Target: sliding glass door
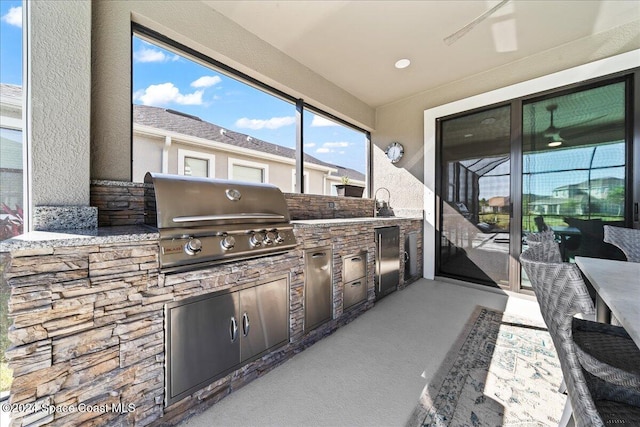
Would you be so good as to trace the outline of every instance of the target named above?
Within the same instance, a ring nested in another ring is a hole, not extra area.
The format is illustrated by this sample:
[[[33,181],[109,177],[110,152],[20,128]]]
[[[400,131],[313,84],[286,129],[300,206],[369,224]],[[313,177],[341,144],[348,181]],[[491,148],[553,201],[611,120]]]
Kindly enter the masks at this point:
[[[506,105],[454,118],[444,121],[441,129],[442,187],[442,202],[440,252],[440,272],[452,276],[466,278],[479,283],[508,286],[509,281],[510,203],[510,106]]]
[[[603,242],[603,225],[632,226],[631,198],[634,181],[629,167],[631,159],[631,109],[629,80],[619,79],[513,101],[505,105],[460,114],[439,120],[439,142],[440,174],[438,186],[440,199],[437,274],[517,291],[529,288],[527,279],[517,262],[518,255],[526,246],[526,235],[537,231],[553,230],[565,261],[572,262],[576,255],[624,260],[621,251]]]

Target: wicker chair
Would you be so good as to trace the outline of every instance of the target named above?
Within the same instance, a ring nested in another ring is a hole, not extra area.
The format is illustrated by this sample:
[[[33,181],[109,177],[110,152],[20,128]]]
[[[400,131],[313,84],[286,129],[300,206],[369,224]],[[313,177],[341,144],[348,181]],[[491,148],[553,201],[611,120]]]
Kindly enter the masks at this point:
[[[640,418],[640,385],[630,386],[620,384],[633,384],[638,379],[638,375],[610,365],[618,363],[625,367],[640,367],[640,352],[623,329],[588,321],[574,318],[577,313],[594,314],[594,307],[579,271],[574,264],[545,261],[558,245],[553,242],[542,242],[532,246],[521,254],[520,261],[530,279],[538,300],[542,314],[557,351],[577,426],[604,426],[614,422],[633,426]],[[600,346],[603,350],[600,355],[589,354],[579,346],[579,340],[583,346],[588,343],[586,350]],[[617,333],[610,336],[611,329]],[[610,346],[609,351],[604,350],[605,346]],[[596,360],[601,356],[606,360]]]
[[[526,240],[529,245],[547,241],[550,242],[555,242],[555,233],[550,229],[542,231],[538,232],[527,235]]]
[[[629,262],[640,262],[640,229],[625,228],[608,225],[604,225],[604,242],[611,244],[621,249]]]

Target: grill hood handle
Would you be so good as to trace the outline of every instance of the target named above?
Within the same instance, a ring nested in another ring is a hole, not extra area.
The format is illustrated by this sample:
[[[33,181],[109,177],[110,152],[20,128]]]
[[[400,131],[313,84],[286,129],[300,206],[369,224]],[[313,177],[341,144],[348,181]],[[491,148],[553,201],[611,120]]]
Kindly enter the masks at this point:
[[[285,216],[276,214],[260,213],[247,213],[245,214],[242,213],[238,214],[226,214],[214,215],[192,216],[187,216],[175,217],[171,220],[176,223],[186,223],[206,221],[218,221],[241,220],[269,220],[273,221],[277,220],[281,221],[285,221]]]

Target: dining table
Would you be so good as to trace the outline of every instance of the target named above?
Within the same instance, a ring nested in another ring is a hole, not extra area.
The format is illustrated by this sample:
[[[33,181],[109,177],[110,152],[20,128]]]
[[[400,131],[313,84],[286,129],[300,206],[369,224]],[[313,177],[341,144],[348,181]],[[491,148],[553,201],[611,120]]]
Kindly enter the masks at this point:
[[[606,312],[603,308],[603,303],[607,307],[629,334],[635,343],[640,347],[640,263],[605,259],[576,256],[575,262],[584,275],[594,288],[596,292],[596,308],[598,321],[606,321]]]

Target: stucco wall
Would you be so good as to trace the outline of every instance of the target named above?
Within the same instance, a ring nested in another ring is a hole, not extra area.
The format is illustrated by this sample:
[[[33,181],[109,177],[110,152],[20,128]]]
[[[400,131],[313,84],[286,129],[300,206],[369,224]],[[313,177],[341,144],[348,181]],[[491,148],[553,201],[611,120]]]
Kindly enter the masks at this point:
[[[90,103],[91,83],[90,66],[91,44],[91,2],[79,0],[59,1],[34,0],[28,3],[29,16],[28,53],[30,65],[27,87],[29,100],[30,148],[31,207],[42,205],[89,205],[90,155]]]
[[[129,180],[131,164],[130,151],[131,127],[131,20],[139,23],[270,85],[367,129],[373,129],[375,117],[373,109],[351,95],[282,53],[217,12],[201,3],[194,1],[94,1],[92,13],[93,30],[92,35],[92,78],[91,177],[95,179]]]

